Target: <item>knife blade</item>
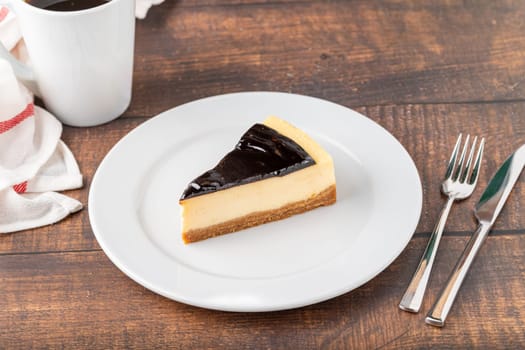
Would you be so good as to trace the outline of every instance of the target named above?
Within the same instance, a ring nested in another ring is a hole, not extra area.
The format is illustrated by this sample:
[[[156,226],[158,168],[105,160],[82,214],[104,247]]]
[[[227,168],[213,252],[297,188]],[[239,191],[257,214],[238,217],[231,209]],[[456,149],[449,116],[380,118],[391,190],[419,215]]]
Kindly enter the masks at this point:
[[[475,257],[486,238],[503,207],[511,191],[519,177],[525,165],[525,143],[506,159],[491,179],[475,207],[475,215],[479,224],[477,229],[467,244],[455,267],[438,298],[426,317],[425,322],[434,326],[443,327],[448,314],[465,277]]]

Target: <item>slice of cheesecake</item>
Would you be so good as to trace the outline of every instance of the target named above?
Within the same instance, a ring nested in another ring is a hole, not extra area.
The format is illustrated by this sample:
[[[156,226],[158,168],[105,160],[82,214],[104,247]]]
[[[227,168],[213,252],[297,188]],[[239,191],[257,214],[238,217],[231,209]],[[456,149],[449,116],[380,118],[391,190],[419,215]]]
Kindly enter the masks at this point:
[[[336,203],[336,185],[332,158],[324,149],[303,131],[276,117],[269,117],[261,124],[255,124],[242,136],[235,148],[222,159],[216,166],[195,179],[189,184],[183,193],[179,202],[182,208],[182,238],[185,243],[194,242],[284,218],[322,206]]]

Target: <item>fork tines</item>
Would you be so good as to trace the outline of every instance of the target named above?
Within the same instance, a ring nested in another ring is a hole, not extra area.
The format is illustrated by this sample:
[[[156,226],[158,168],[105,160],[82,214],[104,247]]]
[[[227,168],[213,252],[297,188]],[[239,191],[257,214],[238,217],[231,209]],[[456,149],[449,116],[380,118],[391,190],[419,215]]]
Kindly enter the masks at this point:
[[[476,184],[478,178],[479,170],[484,149],[485,139],[482,138],[475,158],[474,165],[471,167],[474,155],[476,149],[478,137],[474,137],[466,163],[465,162],[465,158],[469,145],[470,139],[470,135],[467,135],[459,159],[457,159],[462,139],[462,134],[459,135],[450,159],[445,178],[463,183],[467,182],[469,184]]]

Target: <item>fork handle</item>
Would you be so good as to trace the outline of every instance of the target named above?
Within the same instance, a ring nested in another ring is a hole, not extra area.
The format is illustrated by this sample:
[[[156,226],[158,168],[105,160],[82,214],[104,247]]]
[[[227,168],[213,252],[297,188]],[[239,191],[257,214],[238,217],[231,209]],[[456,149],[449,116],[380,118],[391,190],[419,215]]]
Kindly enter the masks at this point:
[[[419,312],[429,279],[435,257],[448,215],[455,199],[452,195],[447,201],[441,212],[439,219],[432,233],[422,257],[409,285],[399,305],[402,310],[415,313]]]
[[[491,225],[487,223],[481,223],[467,244],[465,248],[439,297],[426,317],[425,322],[428,324],[439,327],[443,327],[448,314],[453,304],[457,294],[470,267],[479,250],[489,233]]]

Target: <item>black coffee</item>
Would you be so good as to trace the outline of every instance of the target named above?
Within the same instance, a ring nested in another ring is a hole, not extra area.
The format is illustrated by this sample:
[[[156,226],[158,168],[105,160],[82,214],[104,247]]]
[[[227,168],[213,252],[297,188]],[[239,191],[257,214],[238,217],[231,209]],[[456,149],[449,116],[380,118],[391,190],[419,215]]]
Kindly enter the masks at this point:
[[[83,10],[99,6],[106,3],[111,0],[26,0],[26,2],[36,7],[48,10],[55,11],[76,11]]]

